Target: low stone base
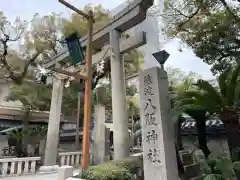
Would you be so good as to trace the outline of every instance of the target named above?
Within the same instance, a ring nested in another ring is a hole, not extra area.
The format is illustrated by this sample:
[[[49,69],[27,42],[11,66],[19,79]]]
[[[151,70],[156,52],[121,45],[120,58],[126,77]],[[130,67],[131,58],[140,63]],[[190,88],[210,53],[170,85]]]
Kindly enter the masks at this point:
[[[42,166],[39,168],[39,172],[42,173],[54,173],[58,172],[58,170],[59,166],[57,165],[53,165],[55,166]]]
[[[72,178],[73,176],[73,167],[71,166],[63,166],[59,168],[58,171],[58,180],[65,180],[69,178]]]

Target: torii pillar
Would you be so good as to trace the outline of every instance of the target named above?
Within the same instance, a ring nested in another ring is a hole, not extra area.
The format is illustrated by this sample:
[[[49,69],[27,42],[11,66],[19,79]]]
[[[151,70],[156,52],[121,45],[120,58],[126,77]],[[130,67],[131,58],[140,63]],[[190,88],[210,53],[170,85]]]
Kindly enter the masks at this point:
[[[113,125],[114,131],[113,129],[114,155],[114,159],[116,160],[124,158],[122,157],[127,157],[129,154],[129,144],[128,123],[128,119],[126,105],[126,92],[124,66],[124,61],[120,53],[119,42],[120,37],[120,33],[116,30],[112,30],[110,33],[110,37],[111,59],[111,74],[112,96],[112,111]]]
[[[163,34],[161,29],[165,27],[165,23],[164,19],[160,16],[158,14],[162,12],[164,8],[164,1],[162,0],[154,0],[154,5],[150,8],[148,10],[146,19],[140,25],[140,30],[146,32],[146,35],[147,43],[141,50],[143,51],[144,57],[144,69],[148,69],[153,67],[160,66],[159,64],[153,56],[152,54],[157,52],[161,50],[166,40]]]
[[[58,154],[58,148],[60,136],[59,132],[60,128],[61,116],[62,100],[63,96],[64,84],[64,79],[66,78],[66,74],[60,73],[54,73],[53,76],[53,83],[52,94],[50,111],[48,125],[47,138],[45,151],[44,162],[44,166],[40,167],[40,171],[45,172],[52,171],[56,171],[57,166],[56,165]],[[58,62],[55,66],[56,69],[60,68],[60,64]]]
[[[57,156],[58,151],[59,137],[59,132],[61,116],[61,107],[62,103],[63,89],[64,85],[63,80],[58,77],[56,76],[58,75],[54,75],[53,80],[52,97],[51,101],[51,105],[48,124],[47,138],[45,151],[44,162],[44,166],[52,166],[56,165]]]

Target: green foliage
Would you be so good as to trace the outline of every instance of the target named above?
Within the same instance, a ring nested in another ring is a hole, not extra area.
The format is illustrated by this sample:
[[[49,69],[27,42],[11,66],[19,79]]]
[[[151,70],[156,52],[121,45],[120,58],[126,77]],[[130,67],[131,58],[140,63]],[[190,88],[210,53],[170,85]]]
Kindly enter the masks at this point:
[[[70,88],[65,88],[63,92],[62,106],[62,110],[61,112],[65,115],[75,115],[77,112],[77,107],[79,91],[79,84],[74,84],[69,87]],[[82,93],[81,99],[82,97],[81,102],[83,102],[84,95]],[[80,109],[82,113],[83,111],[83,107],[82,105]]]
[[[26,134],[26,132],[17,130],[18,131],[15,130],[13,131],[9,134],[9,136],[14,138],[17,139],[18,142],[21,141]]]
[[[27,134],[28,132],[28,136],[31,137],[35,137],[44,138],[47,134],[47,128],[43,126],[37,126],[35,127],[29,128]]]
[[[82,36],[86,35],[87,31],[87,20],[83,17],[76,13],[73,13],[71,17],[70,21],[65,19],[64,27],[63,32],[65,35],[69,35],[74,32],[76,31],[80,36]],[[84,7],[83,11],[87,13],[89,9],[93,10],[95,22],[94,25],[94,30],[100,29],[101,28],[109,22],[111,18],[110,15],[109,11],[103,8],[101,4],[97,5],[88,4]]]
[[[225,109],[226,108],[231,108],[229,107],[235,108],[239,100],[239,94],[238,90],[239,84],[239,77],[240,67],[237,67],[232,69],[228,69],[222,73],[218,79],[219,88],[217,88],[210,84],[210,83],[206,81],[201,79],[195,84],[196,88],[195,90],[190,90],[183,94],[186,101],[190,99],[191,101],[182,102],[182,105],[186,104],[189,105],[194,105],[200,108],[206,109],[208,112],[221,114]]]
[[[233,163],[233,166],[234,170],[239,171],[240,171],[240,161],[237,161]]]
[[[226,69],[233,64],[237,64],[239,60],[240,54],[238,50],[240,46],[239,36],[240,18],[240,3],[230,3],[224,0],[177,0],[165,0],[165,9],[162,15],[166,20],[168,25],[166,29],[164,29],[168,36],[172,37],[176,36],[181,38],[185,43],[193,49],[196,55],[200,58],[206,63],[212,66],[212,71],[215,73],[221,72]]]
[[[142,54],[137,50],[133,50],[127,53],[123,56],[124,60],[124,66],[125,72],[125,76],[128,77],[139,72],[143,68],[144,58]]]
[[[135,180],[136,178],[137,170],[142,167],[141,164],[142,164],[142,160],[140,158],[132,157],[131,158],[127,158],[119,161],[110,161],[100,165],[94,166],[89,167],[86,171],[83,172],[82,178],[88,180]]]
[[[111,109],[112,101],[112,93],[110,85],[107,85],[103,87],[104,89],[104,98],[101,97],[96,97],[98,96],[96,91],[98,90],[96,88],[93,92],[93,105],[95,105],[99,103],[101,103],[105,105],[107,109]],[[99,102],[99,98],[101,99],[101,102]],[[99,96],[101,96],[100,94]]]
[[[6,77],[6,75],[15,83],[19,85],[23,83],[24,78],[32,75],[34,71],[33,70],[37,62],[41,62],[45,58],[47,58],[58,51],[63,46],[58,41],[61,36],[62,19],[59,14],[53,13],[47,16],[40,16],[39,14],[35,14],[30,22],[25,21],[17,17],[15,21],[11,22],[8,19],[1,11],[0,13],[0,37],[10,37],[1,40],[1,51],[3,50],[2,47],[4,47],[4,52],[0,56],[2,68],[0,73],[2,77]],[[11,41],[11,43],[8,42]]]
[[[211,153],[213,154],[210,154],[207,160],[200,162],[202,172],[205,176],[204,180],[212,180],[217,179],[231,180],[235,178],[234,165],[231,160],[226,157],[222,155],[218,155]]]
[[[233,162],[240,161],[240,147],[236,147],[238,148],[234,148],[232,151],[232,155],[231,153],[232,157]]]
[[[197,107],[190,104],[192,101],[191,99],[187,99],[185,96],[186,91],[193,90],[197,89],[196,88],[193,84],[201,77],[199,74],[193,72],[187,73],[189,74],[184,73],[181,69],[168,67],[167,69],[166,67],[168,74],[170,87],[169,88],[171,104],[171,108],[172,108],[170,113],[173,121],[176,122],[178,121],[178,117],[184,112],[189,109],[196,109]]]
[[[30,107],[31,109],[42,110],[48,110],[50,109],[51,97],[51,90],[42,85],[33,83],[25,83],[21,85],[12,85],[10,88],[9,94],[5,98],[6,101],[20,101],[23,105],[26,108]]]
[[[219,174],[209,174],[211,175],[207,175],[204,179],[205,180],[226,180],[226,177]]]
[[[62,47],[61,40],[63,35],[67,36],[68,35],[75,31],[81,36],[85,35],[87,31],[87,20],[74,12],[70,20],[62,18],[60,14],[53,13],[47,16],[40,16],[39,14],[35,14],[31,22],[26,22],[19,19],[16,20],[15,24],[10,23],[5,15],[1,11],[0,16],[0,28],[4,30],[8,29],[10,27],[17,32],[21,32],[21,34],[16,34],[16,40],[23,40],[24,44],[19,47],[20,52],[14,48],[8,48],[8,56],[4,57],[8,63],[0,74],[5,75],[6,70],[15,84],[22,84],[22,79],[27,76],[28,78],[33,79],[33,72],[36,63],[41,63],[42,59],[47,59],[54,54],[57,54]],[[49,91],[38,85],[32,84],[29,86],[25,84],[20,87],[15,86],[11,88],[11,92],[6,99],[8,101],[21,101],[23,105],[32,109],[45,110],[49,110],[51,94]],[[67,115],[72,115],[76,114],[78,91],[78,85],[72,85],[74,86],[64,91],[62,112]],[[143,60],[143,56],[138,51],[134,50],[124,55],[126,71],[127,76],[138,72],[141,68]],[[89,4],[85,6],[84,10],[86,13],[89,9],[93,10],[95,22],[94,27],[95,30],[101,28],[111,20],[110,13],[100,5],[93,6]],[[110,62],[105,60],[103,73],[98,72],[97,75],[99,79],[110,76]],[[111,98],[108,98],[106,104],[110,105]],[[14,34],[11,34],[10,39],[15,39]],[[19,75],[19,71],[23,73]],[[42,93],[39,93],[41,89]]]

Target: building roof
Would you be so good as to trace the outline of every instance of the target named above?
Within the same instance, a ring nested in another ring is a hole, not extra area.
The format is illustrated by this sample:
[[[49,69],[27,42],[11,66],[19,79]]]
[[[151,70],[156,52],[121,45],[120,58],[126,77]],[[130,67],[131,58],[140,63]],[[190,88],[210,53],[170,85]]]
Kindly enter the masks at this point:
[[[211,135],[220,135],[225,134],[225,130],[224,125],[222,121],[218,119],[211,119],[206,121],[206,134]],[[182,123],[181,126],[181,134],[184,135],[195,135],[197,134],[196,125],[196,121],[192,119],[193,120],[188,120]]]
[[[9,128],[5,129],[1,131],[0,130],[0,135],[3,135],[8,134],[15,130],[16,130],[16,131],[21,129],[24,127],[21,125],[17,126],[16,126]]]
[[[76,134],[76,124],[72,122],[61,122],[60,129],[60,136],[61,140],[69,140],[74,139]],[[19,130],[23,128],[22,122],[21,121],[17,121],[1,120],[0,118],[0,134],[7,135],[11,133],[11,132],[15,130]],[[35,122],[30,122],[29,126],[32,127],[39,126],[43,126],[47,127],[48,124],[47,123]],[[83,129],[81,126],[79,129],[80,133],[79,131],[80,139],[83,134]],[[92,130],[94,126],[94,122],[92,119],[91,130]]]

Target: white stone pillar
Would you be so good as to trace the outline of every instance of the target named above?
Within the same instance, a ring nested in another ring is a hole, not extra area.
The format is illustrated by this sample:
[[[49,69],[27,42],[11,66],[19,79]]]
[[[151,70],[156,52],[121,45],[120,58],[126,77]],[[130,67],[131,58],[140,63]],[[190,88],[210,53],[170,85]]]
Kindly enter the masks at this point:
[[[144,169],[144,173],[145,179],[154,180],[178,180],[178,174],[175,147],[173,122],[171,121],[170,112],[170,102],[168,90],[168,83],[167,74],[164,70],[157,67],[155,67],[146,70],[140,74],[140,88],[141,110],[142,136],[143,153]]]
[[[139,48],[142,53],[143,53],[144,57],[144,69],[147,69],[153,67],[158,66],[160,67],[159,63],[156,60],[152,55],[154,53],[159,51],[163,49],[164,44],[166,41],[165,37],[162,33],[161,29],[165,27],[165,23],[164,19],[158,14],[162,12],[164,4],[162,0],[154,0],[154,5],[150,8],[148,10],[146,19],[140,24],[134,28],[133,29],[138,32],[139,31],[143,31],[147,34],[146,35],[147,44]]]
[[[63,81],[59,79],[56,77],[54,77],[53,84],[52,93],[51,106],[50,110],[48,126],[47,137],[46,147],[45,152],[44,162],[44,166],[52,166],[56,164],[57,154],[59,138],[59,133],[61,114],[62,97],[63,91]]]
[[[93,151],[93,155],[92,153],[93,159],[93,164],[95,165],[100,164],[104,162],[105,154],[105,117],[105,106],[101,104],[97,104],[95,107],[94,127],[94,136]]]
[[[120,159],[129,155],[129,141],[128,126],[128,122],[126,104],[126,93],[125,84],[124,65],[124,61],[121,56],[120,54],[119,43],[120,34],[118,31],[114,30],[110,33],[110,44],[112,53],[111,56],[111,74],[112,96],[112,114],[114,130],[113,129],[114,143],[114,159]]]

